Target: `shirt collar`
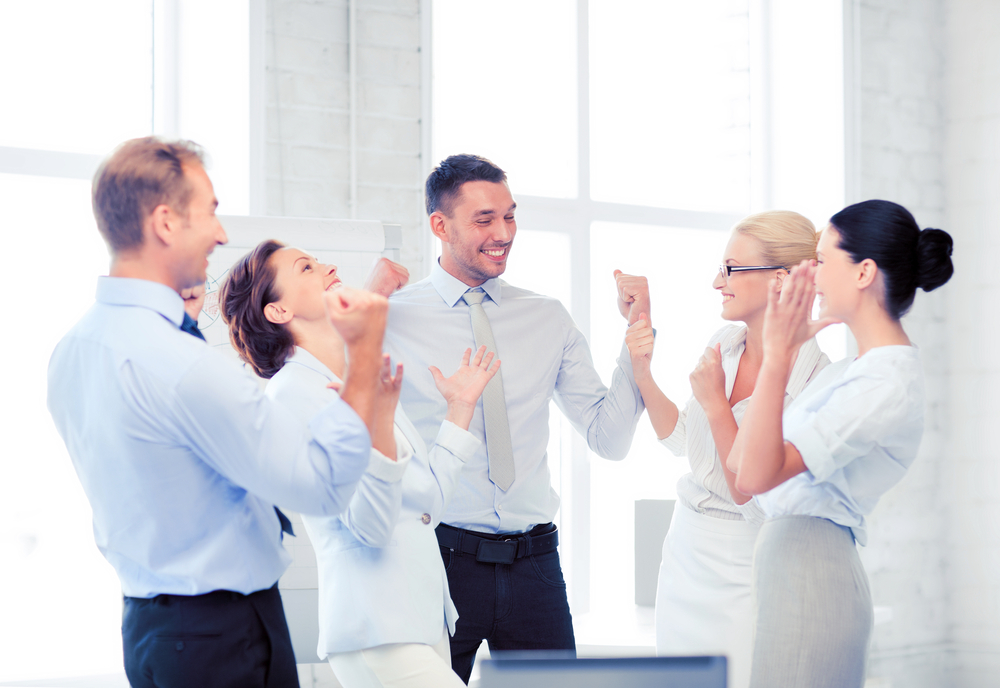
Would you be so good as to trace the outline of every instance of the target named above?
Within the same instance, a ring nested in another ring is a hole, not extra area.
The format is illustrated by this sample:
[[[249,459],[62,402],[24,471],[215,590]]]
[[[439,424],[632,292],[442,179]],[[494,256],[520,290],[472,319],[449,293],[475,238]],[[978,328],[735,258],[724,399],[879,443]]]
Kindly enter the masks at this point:
[[[332,382],[342,382],[342,380],[317,358],[303,347],[296,346],[292,355],[286,359],[285,365],[290,363],[301,365],[317,373],[322,375]]]
[[[786,394],[794,398],[798,396],[810,380],[808,372],[813,370],[821,357],[822,353],[815,339],[811,338],[801,345],[786,388]],[[734,330],[722,340],[720,348],[727,382],[727,399],[732,393],[732,388],[734,384],[740,358],[745,348],[747,329],[745,325]],[[804,371],[804,374],[795,374]]]
[[[97,301],[105,304],[146,308],[160,314],[179,328],[183,322],[185,312],[183,301],[178,293],[164,284],[142,279],[100,276],[98,280],[96,297]]]
[[[439,261],[435,261],[431,271],[430,279],[437,292],[449,307],[454,307],[462,297],[471,287],[449,273],[441,267]],[[497,278],[492,278],[480,285],[493,302],[499,305],[501,300],[501,288],[502,282]]]

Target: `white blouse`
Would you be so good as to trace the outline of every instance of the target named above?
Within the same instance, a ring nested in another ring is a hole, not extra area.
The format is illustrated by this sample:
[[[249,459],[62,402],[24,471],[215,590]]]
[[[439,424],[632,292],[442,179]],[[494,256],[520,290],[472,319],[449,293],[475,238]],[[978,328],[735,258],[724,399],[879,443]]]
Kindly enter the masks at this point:
[[[677,456],[687,455],[692,470],[680,478],[677,487],[678,501],[684,506],[698,513],[725,520],[745,520],[752,523],[763,523],[765,514],[753,499],[739,506],[734,501],[728,488],[706,414],[693,395],[679,415],[674,432],[659,441]],[[819,348],[814,338],[801,346],[786,388],[785,407],[831,362]],[[720,342],[723,369],[725,374],[727,398],[731,396],[741,357],[745,349],[747,327],[738,325],[727,325],[712,336],[707,345],[710,349]],[[749,403],[749,397],[733,405],[732,410],[737,424],[741,423]]]
[[[859,359],[846,359],[826,368],[795,402],[786,408],[783,419],[784,438],[799,451],[808,470],[756,498],[768,517],[787,515],[808,515],[826,518],[852,529],[857,543],[866,544],[865,516],[871,513],[880,497],[901,479],[916,456],[922,435],[924,407],[924,385],[919,353],[915,347],[898,345],[873,348]]]

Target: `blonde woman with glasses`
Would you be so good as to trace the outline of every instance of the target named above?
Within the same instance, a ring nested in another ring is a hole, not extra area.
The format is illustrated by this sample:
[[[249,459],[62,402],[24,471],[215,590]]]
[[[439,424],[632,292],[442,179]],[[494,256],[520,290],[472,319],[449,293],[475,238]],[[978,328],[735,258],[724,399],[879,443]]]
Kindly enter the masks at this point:
[[[749,216],[734,227],[713,286],[722,296],[722,318],[732,322],[714,334],[690,378],[693,396],[682,410],[659,389],[650,371],[654,332],[644,318],[629,329],[627,340],[636,380],[658,438],[676,456],[687,456],[692,470],[679,480],[677,504],[663,548],[656,603],[657,654],[665,655],[724,654],[729,658],[730,688],[745,688],[749,682],[753,626],[751,579],[754,544],[765,515],[749,497],[736,491],[734,474],[726,468],[726,460],[751,397],[763,357],[762,332],[770,282],[777,280],[779,284],[788,276],[788,268],[816,257],[817,232],[809,219],[790,211],[770,211]],[[784,403],[788,404],[830,362],[811,338],[800,347],[785,388]]]

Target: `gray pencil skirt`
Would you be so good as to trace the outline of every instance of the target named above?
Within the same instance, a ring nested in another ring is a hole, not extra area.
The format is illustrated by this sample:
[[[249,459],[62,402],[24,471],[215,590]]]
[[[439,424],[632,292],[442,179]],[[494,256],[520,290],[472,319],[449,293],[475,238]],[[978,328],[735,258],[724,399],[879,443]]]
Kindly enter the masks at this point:
[[[754,553],[753,591],[755,626],[750,688],[862,688],[865,678],[868,650],[873,623],[873,609],[868,579],[859,558],[851,530],[826,519],[808,516],[785,516],[766,521],[760,529]]]

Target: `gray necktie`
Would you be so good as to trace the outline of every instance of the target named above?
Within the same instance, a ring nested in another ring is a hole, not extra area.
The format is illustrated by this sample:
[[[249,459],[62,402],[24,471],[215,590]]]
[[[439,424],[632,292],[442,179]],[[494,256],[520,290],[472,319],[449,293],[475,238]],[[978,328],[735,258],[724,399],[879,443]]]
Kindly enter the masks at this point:
[[[487,385],[482,395],[486,441],[489,464],[489,477],[496,486],[505,491],[509,488],[515,477],[514,459],[501,374],[499,370]],[[481,287],[465,292],[463,299],[470,308],[472,327],[477,348],[482,346],[499,356],[489,320],[482,305],[485,295]]]

